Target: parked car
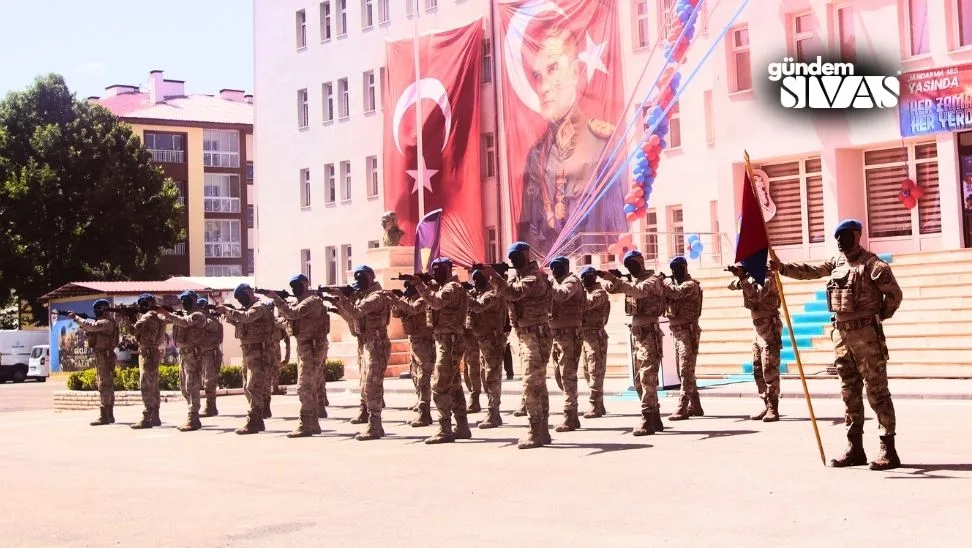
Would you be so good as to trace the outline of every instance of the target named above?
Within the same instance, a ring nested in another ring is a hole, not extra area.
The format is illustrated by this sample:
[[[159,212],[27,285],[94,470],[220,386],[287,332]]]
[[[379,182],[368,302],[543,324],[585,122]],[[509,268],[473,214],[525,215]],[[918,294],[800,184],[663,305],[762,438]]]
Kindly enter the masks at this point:
[[[35,346],[48,344],[49,340],[49,331],[13,330],[0,330],[0,383],[10,380],[17,383],[22,382],[28,377],[30,356],[32,350]],[[49,366],[49,355],[45,362]]]
[[[50,349],[49,345],[37,345],[32,348],[28,364],[28,369],[27,378],[35,379],[41,382],[45,382],[50,375]]]

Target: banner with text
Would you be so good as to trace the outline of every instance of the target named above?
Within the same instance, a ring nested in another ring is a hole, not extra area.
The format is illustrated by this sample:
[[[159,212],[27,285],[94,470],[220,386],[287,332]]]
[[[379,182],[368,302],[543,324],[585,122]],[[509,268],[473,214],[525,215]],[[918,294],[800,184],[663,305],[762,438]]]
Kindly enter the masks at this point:
[[[972,129],[972,64],[962,65],[905,73],[900,76],[901,92],[899,103],[900,133],[902,137],[908,137]]]

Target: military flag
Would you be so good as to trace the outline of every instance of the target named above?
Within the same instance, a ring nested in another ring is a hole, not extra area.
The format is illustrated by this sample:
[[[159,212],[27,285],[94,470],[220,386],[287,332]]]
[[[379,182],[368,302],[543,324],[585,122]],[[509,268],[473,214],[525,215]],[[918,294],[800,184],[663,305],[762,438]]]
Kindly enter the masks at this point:
[[[741,200],[742,212],[736,250],[735,261],[742,264],[746,271],[761,285],[765,283],[767,268],[767,262],[770,246],[761,206],[754,193],[754,186],[747,171],[744,175],[744,181]]]
[[[416,233],[414,246],[415,260],[415,272],[428,272],[431,268],[431,262],[440,255],[440,240],[442,209],[438,209],[426,215],[419,223],[416,228]]]

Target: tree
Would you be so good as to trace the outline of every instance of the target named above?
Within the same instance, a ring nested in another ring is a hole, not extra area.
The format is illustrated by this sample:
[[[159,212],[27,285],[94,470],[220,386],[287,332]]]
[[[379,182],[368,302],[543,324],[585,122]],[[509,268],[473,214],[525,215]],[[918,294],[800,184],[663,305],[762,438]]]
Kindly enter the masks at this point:
[[[73,281],[146,279],[159,276],[158,265],[163,249],[172,247],[181,236],[178,190],[152,162],[139,137],[105,108],[76,100],[59,74],[38,77],[25,91],[10,93],[0,104],[0,302],[6,302],[13,293],[26,301],[35,318],[46,320],[47,314],[37,298],[60,286]]]

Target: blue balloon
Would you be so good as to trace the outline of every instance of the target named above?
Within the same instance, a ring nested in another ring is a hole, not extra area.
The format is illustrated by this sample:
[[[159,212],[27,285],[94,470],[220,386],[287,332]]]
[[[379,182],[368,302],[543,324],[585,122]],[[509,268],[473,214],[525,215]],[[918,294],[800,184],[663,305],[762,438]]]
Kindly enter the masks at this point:
[[[693,233],[693,234],[688,235],[687,240],[687,241],[690,245],[699,240],[699,236],[698,235]]]
[[[663,150],[667,148],[667,142],[663,139],[661,139],[659,143],[659,147]]]
[[[690,250],[689,258],[693,260],[697,260],[700,258],[701,254],[694,251],[695,250]]]
[[[676,86],[680,84],[681,80],[681,74],[677,72],[672,76],[672,81]]]
[[[703,245],[701,241],[700,240],[696,240],[692,245],[692,250],[699,252],[703,251]]]
[[[631,204],[626,204],[624,207],[624,211],[627,213],[631,213],[635,211],[635,206]]]

